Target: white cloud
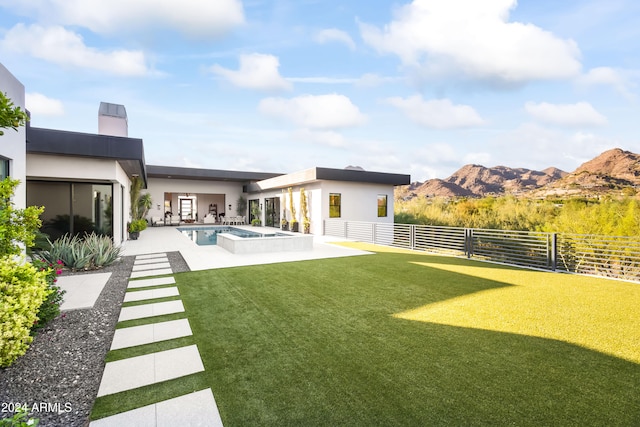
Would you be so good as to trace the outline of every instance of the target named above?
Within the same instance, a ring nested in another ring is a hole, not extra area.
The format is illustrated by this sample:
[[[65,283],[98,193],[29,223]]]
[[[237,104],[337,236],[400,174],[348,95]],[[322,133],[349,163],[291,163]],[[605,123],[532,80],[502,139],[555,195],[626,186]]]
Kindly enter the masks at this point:
[[[574,41],[561,39],[535,25],[509,21],[509,13],[516,5],[516,0],[448,0],[415,0],[411,3],[397,9],[394,20],[382,28],[360,22],[360,31],[365,42],[383,54],[390,53],[399,56],[405,66],[418,68],[420,73],[430,77],[439,77],[455,75],[468,79],[504,85],[515,85],[534,80],[561,79],[577,76],[581,69],[579,49]]]
[[[216,64],[210,68],[212,72],[223,77],[236,86],[244,88],[263,90],[270,91],[289,90],[293,89],[291,83],[282,77],[279,73],[279,61],[276,56],[263,54],[254,53],[241,55],[239,59],[240,65],[237,71],[224,68]]]
[[[304,95],[288,99],[282,98],[267,98],[262,100],[259,105],[259,111],[267,116],[289,120],[295,124],[304,128],[321,129],[344,128],[357,126],[366,122],[366,116],[359,111],[358,107],[354,105],[347,96],[336,94],[328,94],[324,95]]]
[[[552,104],[544,102],[540,103],[528,102],[525,105],[525,110],[535,119],[543,123],[556,125],[573,127],[592,126],[599,126],[607,124],[607,118],[598,112],[587,102],[580,102],[573,104]]]
[[[144,52],[135,50],[122,50],[102,51],[85,45],[82,36],[59,26],[47,27],[36,25],[25,26],[24,24],[18,24],[6,33],[5,37],[0,43],[4,47],[11,50],[27,53],[35,57],[66,67],[76,67],[100,70],[116,75],[139,76],[151,74],[151,70],[147,67]]]
[[[635,97],[632,91],[633,85],[624,74],[622,71],[607,67],[597,67],[591,69],[586,73],[578,77],[575,81],[582,86],[594,86],[599,85],[610,86],[617,92],[628,99],[632,99]]]
[[[5,4],[18,12],[30,17],[39,16],[41,20],[64,25],[72,25],[87,28],[97,33],[138,32],[145,31],[153,28],[170,29],[192,36],[202,37],[217,36],[226,32],[244,22],[244,12],[241,0],[184,0],[180,1],[168,0],[53,0],[22,0],[18,2],[6,0],[0,0],[0,4]]]
[[[306,129],[298,129],[291,134],[292,139],[303,142],[334,147],[346,147],[347,143],[344,136],[334,131],[322,131]]]
[[[329,29],[324,29],[315,34],[314,40],[318,43],[323,44],[333,42],[337,42],[342,43],[348,47],[352,50],[356,49],[355,43],[348,33],[344,31],[333,28]]]
[[[411,120],[425,127],[436,129],[446,129],[467,128],[471,127],[482,126],[485,122],[472,107],[465,105],[454,105],[449,99],[423,100],[422,95],[415,95],[407,98],[396,97],[388,98],[387,102],[404,112]]]
[[[380,76],[374,73],[367,73],[362,75],[359,79],[354,82],[357,87],[362,87],[364,88],[381,86],[383,84],[398,81],[399,79],[395,77],[386,77]]]
[[[62,103],[60,100],[49,98],[41,93],[25,93],[25,101],[26,107],[32,115],[53,116],[60,116],[64,115],[64,108]]]

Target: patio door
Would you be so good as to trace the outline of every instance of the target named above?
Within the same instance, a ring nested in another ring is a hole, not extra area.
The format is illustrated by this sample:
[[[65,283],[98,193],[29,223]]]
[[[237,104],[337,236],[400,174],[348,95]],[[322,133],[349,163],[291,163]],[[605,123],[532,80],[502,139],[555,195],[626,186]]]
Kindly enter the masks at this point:
[[[193,199],[187,198],[180,198],[180,215],[182,220],[191,219],[193,219]]]
[[[281,198],[277,197],[265,199],[265,225],[272,227],[279,227],[280,219],[280,199]]]

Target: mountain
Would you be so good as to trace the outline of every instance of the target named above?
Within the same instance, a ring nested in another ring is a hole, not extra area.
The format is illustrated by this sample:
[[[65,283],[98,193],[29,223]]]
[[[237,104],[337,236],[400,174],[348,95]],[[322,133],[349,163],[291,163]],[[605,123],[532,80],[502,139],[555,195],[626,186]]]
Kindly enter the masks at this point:
[[[396,189],[396,197],[406,199],[414,197],[481,197],[489,195],[497,195],[512,194],[529,197],[566,196],[589,196],[613,193],[619,194],[623,191],[640,187],[640,155],[617,148],[605,152],[583,164],[570,174],[554,167],[550,167],[541,171],[537,171],[524,168],[513,168],[498,166],[489,168],[473,164],[465,165],[446,179],[431,179],[423,183],[417,182]]]
[[[556,168],[548,168],[543,171],[537,171],[524,168],[512,168],[501,166],[489,168],[480,165],[470,164],[464,166],[446,179],[433,179],[420,183],[413,183],[397,190],[396,196],[405,199],[417,196],[430,197],[481,197],[489,195],[518,194],[541,187],[558,179],[567,174]]]
[[[617,148],[604,152],[595,158],[582,164],[573,172],[535,191],[533,196],[590,196],[606,194],[619,194],[627,189],[634,189],[640,187],[640,155]]]

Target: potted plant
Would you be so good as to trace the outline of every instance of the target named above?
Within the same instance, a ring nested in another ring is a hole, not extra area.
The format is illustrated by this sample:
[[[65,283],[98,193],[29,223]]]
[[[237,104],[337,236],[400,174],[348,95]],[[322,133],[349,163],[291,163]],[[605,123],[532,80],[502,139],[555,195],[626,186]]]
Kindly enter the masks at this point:
[[[140,220],[135,220],[129,223],[128,222],[128,226],[129,238],[132,240],[137,240],[139,236],[140,232],[147,228],[147,224],[146,220],[142,219],[138,219]]]
[[[283,210],[283,217],[282,217],[280,225],[281,225],[281,229],[284,231],[287,231],[288,229],[288,222],[285,218],[285,213]]]
[[[251,213],[253,217],[251,221],[251,225],[254,226],[261,226],[261,218],[260,220],[261,214],[261,210],[258,204],[256,202],[251,208]]]

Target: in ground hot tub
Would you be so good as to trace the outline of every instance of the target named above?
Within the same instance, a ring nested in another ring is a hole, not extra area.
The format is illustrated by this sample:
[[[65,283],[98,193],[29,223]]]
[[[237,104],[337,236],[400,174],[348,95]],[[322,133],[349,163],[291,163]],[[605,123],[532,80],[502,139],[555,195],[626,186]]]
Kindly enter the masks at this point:
[[[262,253],[269,252],[296,251],[313,250],[313,235],[277,232],[273,233],[259,233],[259,236],[241,236],[223,232],[217,235],[217,245],[232,253],[237,254]]]

